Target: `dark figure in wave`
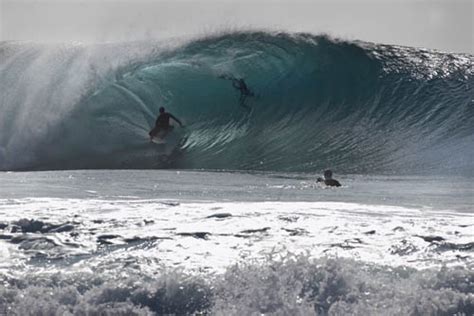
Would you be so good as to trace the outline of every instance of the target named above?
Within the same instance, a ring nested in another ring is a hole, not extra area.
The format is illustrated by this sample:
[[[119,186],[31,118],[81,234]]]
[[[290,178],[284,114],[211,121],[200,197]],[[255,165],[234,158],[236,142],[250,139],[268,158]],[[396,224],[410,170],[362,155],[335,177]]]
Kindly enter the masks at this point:
[[[254,93],[249,89],[244,79],[242,78],[236,78],[232,76],[227,75],[223,75],[219,77],[221,78],[233,81],[232,82],[232,86],[236,89],[240,91],[239,104],[239,105],[243,107],[250,112],[251,108],[245,103],[247,97],[253,97]]]
[[[332,178],[332,171],[330,170],[325,170],[324,173],[324,179],[320,177],[317,178],[317,182],[323,182],[325,185],[330,186],[340,187],[341,186],[340,182]]]
[[[179,122],[180,127],[183,127],[182,122],[170,113],[166,112],[164,107],[160,107],[159,111],[160,113],[156,120],[155,127],[149,132],[150,140],[151,140],[155,137],[159,136],[159,138],[164,138],[173,128],[173,127],[170,123],[170,118],[174,119],[178,124]]]

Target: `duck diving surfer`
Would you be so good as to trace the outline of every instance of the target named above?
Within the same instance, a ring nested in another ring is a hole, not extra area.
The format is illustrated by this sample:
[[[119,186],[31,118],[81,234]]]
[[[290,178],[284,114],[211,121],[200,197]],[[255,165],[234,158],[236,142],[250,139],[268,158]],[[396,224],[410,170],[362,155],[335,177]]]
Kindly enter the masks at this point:
[[[330,170],[325,170],[324,173],[324,178],[318,177],[316,181],[324,183],[327,186],[332,186],[339,187],[341,186],[340,182],[335,179],[332,178],[332,171]]]
[[[159,113],[160,113],[156,120],[156,122],[154,128],[149,132],[150,140],[150,141],[155,137],[161,132],[163,131],[163,133],[160,137],[160,138],[164,138],[173,128],[173,127],[170,123],[170,118],[179,123],[180,127],[184,127],[183,126],[180,120],[170,113],[166,112],[164,107],[160,107],[159,109]]]

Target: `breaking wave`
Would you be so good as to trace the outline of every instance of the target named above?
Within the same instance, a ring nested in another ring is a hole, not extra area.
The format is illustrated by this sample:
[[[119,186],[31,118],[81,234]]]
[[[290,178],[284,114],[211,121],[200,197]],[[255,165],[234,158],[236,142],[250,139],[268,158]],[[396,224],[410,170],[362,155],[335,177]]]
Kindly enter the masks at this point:
[[[222,315],[347,315],[472,315],[474,311],[474,274],[472,268],[445,268],[419,271],[406,268],[389,268],[343,259],[310,259],[304,256],[293,257],[289,256],[281,260],[269,259],[264,263],[251,262],[230,267],[223,275],[189,274],[179,269],[170,269],[150,275],[137,273],[132,266],[127,268],[114,267],[102,273],[83,272],[25,275],[19,278],[11,276],[0,276],[0,311],[10,315],[52,315],[63,314],[86,315],[184,315],[199,314]]]
[[[52,45],[10,42],[0,42],[0,88],[2,92],[0,127],[0,170],[76,169],[83,168],[187,168],[298,171],[310,172],[329,167],[348,173],[440,173],[473,174],[474,170],[474,88],[473,56],[443,53],[422,49],[336,40],[316,35],[255,32],[238,32],[178,42],[156,42],[90,45],[74,44]],[[185,129],[176,128],[166,144],[158,145],[147,142],[148,133],[161,105],[185,122]],[[254,95],[239,103],[240,94],[232,85],[230,77],[243,78]]]

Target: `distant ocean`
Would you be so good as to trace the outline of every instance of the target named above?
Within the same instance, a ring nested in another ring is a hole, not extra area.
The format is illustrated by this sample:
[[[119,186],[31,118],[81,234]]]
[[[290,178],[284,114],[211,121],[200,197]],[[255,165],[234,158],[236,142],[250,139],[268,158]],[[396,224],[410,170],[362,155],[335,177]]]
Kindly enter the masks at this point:
[[[334,39],[318,35],[256,32],[238,32],[191,39],[107,44],[0,42],[0,315],[160,315],[165,314],[270,315],[474,315],[474,55],[453,54],[424,49]],[[148,131],[153,127],[160,105],[184,122],[184,128],[175,127],[162,145],[149,142]],[[343,187],[333,189],[315,181],[329,167]],[[253,94],[242,99],[232,79],[243,79]]]

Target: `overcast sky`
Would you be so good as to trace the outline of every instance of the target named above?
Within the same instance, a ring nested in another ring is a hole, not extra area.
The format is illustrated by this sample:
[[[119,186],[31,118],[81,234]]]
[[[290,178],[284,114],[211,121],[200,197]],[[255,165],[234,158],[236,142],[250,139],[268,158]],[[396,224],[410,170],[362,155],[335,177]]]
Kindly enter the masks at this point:
[[[154,0],[52,0],[0,0],[0,40],[65,41],[82,41],[86,42],[138,40],[150,38],[162,38],[196,34],[200,35],[225,29],[262,28],[295,32],[327,33],[333,36],[346,39],[357,39],[382,43],[432,48],[455,52],[474,53],[473,35],[474,0],[257,0]]]

